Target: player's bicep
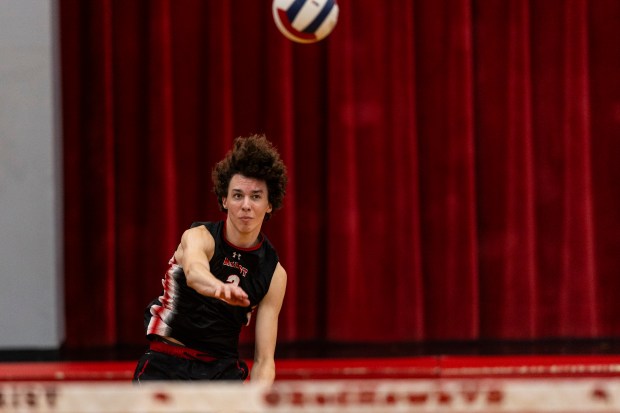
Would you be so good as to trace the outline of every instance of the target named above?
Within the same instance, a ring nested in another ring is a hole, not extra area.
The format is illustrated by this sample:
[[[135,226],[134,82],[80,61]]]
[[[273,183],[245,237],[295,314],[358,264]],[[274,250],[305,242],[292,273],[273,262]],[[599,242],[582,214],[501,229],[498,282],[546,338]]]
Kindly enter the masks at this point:
[[[214,241],[209,231],[203,226],[189,229],[184,232],[178,249],[176,255],[177,262],[184,268],[186,275],[196,266],[200,266],[209,270],[209,258],[213,255]]]

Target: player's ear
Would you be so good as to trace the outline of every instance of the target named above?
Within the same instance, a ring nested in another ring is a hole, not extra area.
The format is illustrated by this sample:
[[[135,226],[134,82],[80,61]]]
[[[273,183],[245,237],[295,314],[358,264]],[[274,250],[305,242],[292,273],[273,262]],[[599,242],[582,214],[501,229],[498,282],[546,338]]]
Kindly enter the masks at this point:
[[[269,213],[271,213],[273,209],[272,205],[270,202],[268,208],[266,212]]]
[[[222,197],[222,205],[224,209],[227,209],[227,197]]]

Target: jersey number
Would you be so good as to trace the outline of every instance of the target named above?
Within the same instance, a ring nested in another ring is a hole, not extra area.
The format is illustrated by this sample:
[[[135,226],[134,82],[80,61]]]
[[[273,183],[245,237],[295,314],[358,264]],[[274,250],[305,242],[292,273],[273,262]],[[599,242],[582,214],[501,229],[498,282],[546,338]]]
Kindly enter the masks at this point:
[[[233,284],[234,286],[238,286],[240,282],[240,280],[239,276],[235,275],[229,275],[226,281],[229,283]]]
[[[229,275],[226,281],[236,286],[238,286],[240,282],[240,280],[239,276],[235,275]],[[250,324],[251,319],[252,311],[249,311],[246,315],[247,320],[246,325],[247,326],[251,325]]]

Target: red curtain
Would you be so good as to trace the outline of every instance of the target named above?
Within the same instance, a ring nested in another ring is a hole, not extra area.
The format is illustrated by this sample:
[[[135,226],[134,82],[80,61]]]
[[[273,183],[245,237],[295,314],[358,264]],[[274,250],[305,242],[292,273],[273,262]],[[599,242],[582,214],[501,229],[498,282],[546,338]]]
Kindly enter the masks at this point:
[[[341,0],[338,26],[326,40],[310,45],[293,44],[279,33],[271,17],[271,1],[137,0],[60,0],[64,140],[66,345],[81,347],[143,342],[142,310],[160,290],[160,279],[184,229],[193,221],[223,219],[211,190],[210,169],[238,136],[263,131],[276,143],[288,165],[291,179],[285,205],[263,229],[278,250],[290,278],[279,331],[280,342],[311,340],[330,342],[401,342],[435,340],[590,338],[620,336],[620,259],[620,40],[620,3],[616,0],[390,0]]]

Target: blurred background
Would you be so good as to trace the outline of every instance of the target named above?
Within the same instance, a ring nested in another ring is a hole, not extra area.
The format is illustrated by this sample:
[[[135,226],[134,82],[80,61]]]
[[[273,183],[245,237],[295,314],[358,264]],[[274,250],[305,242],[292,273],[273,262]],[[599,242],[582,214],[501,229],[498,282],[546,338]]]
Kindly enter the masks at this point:
[[[0,350],[13,355],[27,351],[55,356],[110,352],[115,357],[134,357],[144,348],[143,309],[161,290],[160,280],[183,231],[194,221],[223,219],[212,191],[210,171],[238,136],[264,132],[278,147],[289,169],[290,182],[284,206],[264,227],[290,277],[279,328],[279,355],[403,354],[478,352],[617,352],[620,347],[620,75],[620,0],[338,0],[341,16],[330,36],[315,44],[296,44],[285,38],[272,21],[271,0],[48,0],[1,0],[0,13]],[[252,347],[251,326],[243,334],[243,344]]]

